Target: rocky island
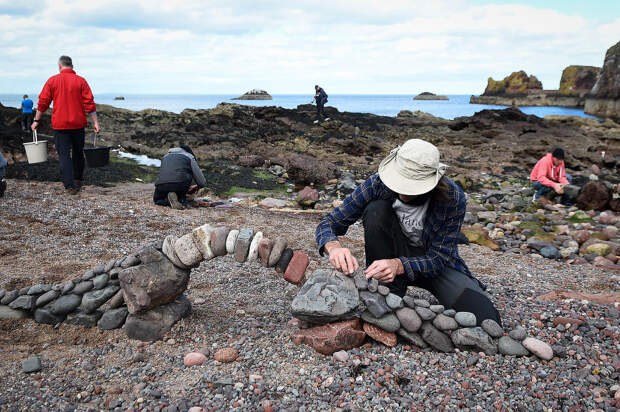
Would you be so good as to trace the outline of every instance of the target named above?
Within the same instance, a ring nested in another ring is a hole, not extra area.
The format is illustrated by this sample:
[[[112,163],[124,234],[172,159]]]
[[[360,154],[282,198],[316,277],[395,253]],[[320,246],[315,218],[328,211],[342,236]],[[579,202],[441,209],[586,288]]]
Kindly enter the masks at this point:
[[[587,97],[584,111],[589,114],[604,117],[608,117],[616,119],[620,119],[620,41],[607,51],[600,77]]]
[[[272,100],[272,97],[264,90],[258,89],[254,89],[247,92],[241,96],[236,98],[231,99],[233,100]]]
[[[422,92],[414,97],[413,100],[449,100],[447,96],[443,95],[437,95],[433,93],[429,92]]]

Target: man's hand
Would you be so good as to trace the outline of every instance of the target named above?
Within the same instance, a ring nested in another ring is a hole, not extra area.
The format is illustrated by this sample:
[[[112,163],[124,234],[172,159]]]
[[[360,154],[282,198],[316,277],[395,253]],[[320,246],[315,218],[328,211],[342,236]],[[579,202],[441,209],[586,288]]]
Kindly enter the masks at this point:
[[[95,133],[99,133],[101,129],[99,124],[97,114],[96,112],[95,112],[90,113],[90,114],[93,121],[94,129]]]
[[[94,129],[95,133],[99,133],[100,131],[101,130],[98,122],[95,122],[94,125]]]
[[[364,272],[367,279],[374,278],[381,282],[388,283],[392,282],[397,275],[404,273],[404,268],[400,259],[396,258],[392,259],[387,259],[377,260],[372,263]]]
[[[556,184],[554,187],[555,192],[558,194],[564,194],[563,185],[559,184]]]
[[[33,132],[37,129],[39,122],[34,122],[33,120],[33,123],[31,125],[31,129]]]
[[[343,248],[338,241],[332,241],[325,244],[325,248],[329,255],[329,259],[334,268],[348,275],[352,273],[359,268],[358,262],[353,256],[349,248]]]

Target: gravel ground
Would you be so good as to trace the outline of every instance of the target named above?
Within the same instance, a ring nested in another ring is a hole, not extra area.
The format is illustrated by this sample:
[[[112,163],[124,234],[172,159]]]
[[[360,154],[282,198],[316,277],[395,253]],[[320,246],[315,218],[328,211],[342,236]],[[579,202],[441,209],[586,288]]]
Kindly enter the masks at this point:
[[[0,322],[0,410],[118,410],[173,411],[202,405],[206,410],[429,410],[615,410],[620,367],[620,322],[618,308],[576,300],[544,301],[535,298],[551,290],[564,289],[581,292],[618,291],[618,274],[589,265],[572,265],[531,256],[495,253],[476,245],[461,247],[462,255],[476,274],[484,281],[501,311],[506,329],[521,324],[532,335],[553,345],[557,356],[549,362],[530,357],[485,356],[471,352],[440,353],[420,350],[403,344],[391,349],[373,342],[349,351],[345,363],[316,353],[310,347],[293,345],[289,337],[296,329],[288,308],[298,289],[282,280],[273,270],[253,265],[240,265],[228,257],[214,259],[193,270],[187,296],[194,302],[192,315],[175,325],[165,340],[151,344],[128,340],[122,330],[105,331],[62,324],[59,328],[37,324],[32,319]],[[276,213],[240,205],[230,209],[206,208],[178,211],[151,205],[152,185],[126,184],[110,188],[87,186],[80,196],[67,197],[60,184],[9,180],[9,189],[0,209],[0,288],[18,288],[36,283],[65,281],[106,260],[132,251],[140,245],[172,233],[180,235],[203,223],[253,227],[270,236],[285,236],[293,248],[308,250],[312,269],[328,263],[317,255],[313,233],[320,216]],[[344,241],[359,257],[363,256],[362,230],[355,224]],[[214,360],[213,353],[221,347],[236,347],[241,355],[235,362],[223,364]],[[211,354],[202,366],[184,367],[184,354],[199,350]],[[25,375],[19,362],[33,355],[41,357],[43,370]],[[586,322],[578,328],[553,327],[554,317],[582,318]]]

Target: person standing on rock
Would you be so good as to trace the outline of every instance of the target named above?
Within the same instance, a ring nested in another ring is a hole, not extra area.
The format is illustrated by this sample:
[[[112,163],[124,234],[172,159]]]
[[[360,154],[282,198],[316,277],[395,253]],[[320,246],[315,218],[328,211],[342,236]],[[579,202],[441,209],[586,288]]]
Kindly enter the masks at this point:
[[[179,147],[171,148],[162,160],[158,177],[155,183],[155,189],[153,200],[156,205],[163,206],[168,206],[178,210],[183,210],[187,202],[186,197],[191,190],[192,181],[196,181],[197,187],[206,187],[206,180],[197,162],[194,154],[191,148],[183,143]]]
[[[536,163],[530,175],[532,187],[536,190],[532,201],[535,201],[541,197],[546,196],[553,191],[559,195],[563,195],[561,199],[561,203],[566,204],[570,201],[564,194],[564,186],[568,185],[572,181],[571,176],[566,174],[564,160],[565,154],[563,148],[555,148],[552,153],[548,153]]]
[[[315,85],[315,95],[313,100],[316,102],[317,112],[317,118],[314,122],[315,124],[319,123],[324,115],[324,106],[328,100],[328,96],[324,90],[319,85]],[[326,118],[325,121],[329,121],[329,118]]]
[[[58,153],[64,187],[70,195],[75,195],[81,190],[83,174],[85,163],[84,154],[85,128],[87,124],[86,113],[90,114],[93,121],[95,134],[100,131],[93,94],[85,79],[77,75],[73,68],[72,59],[67,56],[61,56],[58,61],[58,68],[60,73],[48,79],[39,95],[36,114],[31,129],[35,131],[43,114],[53,101],[52,126],[54,133],[55,145]]]
[[[324,216],[316,230],[316,239],[320,254],[328,253],[331,264],[338,270],[346,274],[352,274],[358,267],[358,263],[349,249],[342,246],[337,237],[345,234],[350,226],[361,218],[364,230],[366,265],[365,274],[367,279],[374,278],[388,286],[393,293],[402,297],[406,294],[408,286],[416,286],[428,290],[447,308],[475,313],[479,326],[484,319],[492,319],[501,325],[500,315],[485,292],[486,286],[474,277],[459,254],[457,244],[466,209],[466,196],[458,185],[444,176],[447,166],[439,162],[440,154],[435,145],[419,139],[411,139],[393,150],[381,163],[378,171],[359,186],[344,200],[343,204]]]
[[[22,115],[22,131],[28,131],[32,125],[33,119],[33,106],[34,104],[32,100],[28,98],[28,95],[24,95],[21,103]]]
[[[6,167],[8,163],[6,159],[0,151],[0,197],[3,197],[7,187],[7,183],[4,179],[6,171]]]

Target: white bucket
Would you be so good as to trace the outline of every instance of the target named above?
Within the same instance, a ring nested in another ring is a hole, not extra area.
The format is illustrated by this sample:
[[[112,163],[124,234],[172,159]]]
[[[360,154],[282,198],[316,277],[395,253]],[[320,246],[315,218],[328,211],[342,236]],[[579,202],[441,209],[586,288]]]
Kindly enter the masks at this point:
[[[24,143],[23,142],[29,164],[44,162],[48,160],[47,140],[39,141],[38,142],[36,129],[33,133],[33,142]]]

